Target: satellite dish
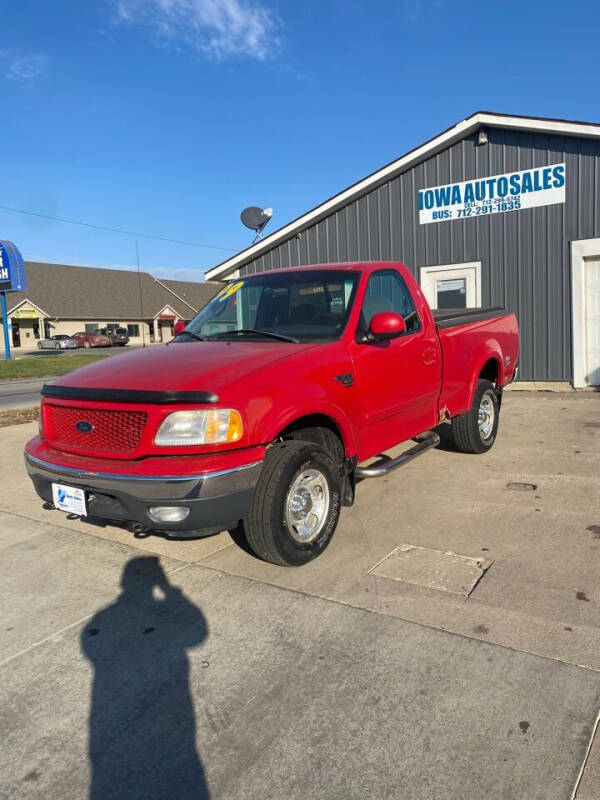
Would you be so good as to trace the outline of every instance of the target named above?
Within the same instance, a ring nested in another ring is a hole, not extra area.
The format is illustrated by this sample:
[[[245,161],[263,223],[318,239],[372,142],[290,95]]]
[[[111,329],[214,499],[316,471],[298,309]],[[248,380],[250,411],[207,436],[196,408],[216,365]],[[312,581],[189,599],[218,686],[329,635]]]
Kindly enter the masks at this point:
[[[244,209],[241,213],[240,217],[243,224],[248,228],[257,232],[254,241],[261,238],[261,233],[272,217],[273,213],[273,208],[263,209],[255,206],[251,206]]]

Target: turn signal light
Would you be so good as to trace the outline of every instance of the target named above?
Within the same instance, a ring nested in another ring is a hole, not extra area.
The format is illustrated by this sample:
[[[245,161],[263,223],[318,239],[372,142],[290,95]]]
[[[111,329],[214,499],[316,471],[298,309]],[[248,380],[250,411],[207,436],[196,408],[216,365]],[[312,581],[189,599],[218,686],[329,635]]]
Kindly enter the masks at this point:
[[[243,436],[243,423],[240,413],[233,409],[207,409],[203,410],[193,410],[177,411],[168,415],[162,423],[155,438],[155,444],[159,446],[183,446],[209,444],[232,443],[238,441]]]

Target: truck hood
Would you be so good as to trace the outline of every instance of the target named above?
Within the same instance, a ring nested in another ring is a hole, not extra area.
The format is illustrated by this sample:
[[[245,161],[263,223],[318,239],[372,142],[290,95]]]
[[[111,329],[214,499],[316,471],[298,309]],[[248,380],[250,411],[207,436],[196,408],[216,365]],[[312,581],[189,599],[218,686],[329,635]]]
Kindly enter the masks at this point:
[[[56,379],[54,385],[87,388],[162,391],[203,391],[214,392],[219,395],[240,381],[248,378],[251,373],[287,358],[303,358],[306,351],[312,349],[315,345],[268,341],[220,342],[200,342],[192,341],[153,346],[145,349],[106,358]]]

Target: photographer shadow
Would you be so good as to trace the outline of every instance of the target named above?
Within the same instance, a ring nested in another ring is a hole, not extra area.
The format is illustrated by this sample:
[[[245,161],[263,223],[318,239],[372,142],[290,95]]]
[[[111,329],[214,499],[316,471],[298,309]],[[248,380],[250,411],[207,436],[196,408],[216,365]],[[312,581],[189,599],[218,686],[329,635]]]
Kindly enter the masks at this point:
[[[81,635],[81,648],[94,669],[89,722],[89,755],[91,766],[90,800],[155,800],[169,798],[181,800],[207,800],[209,796],[203,767],[196,749],[196,723],[190,687],[187,649],[198,646],[208,637],[208,629],[204,614],[178,589],[170,584],[157,557],[135,557],[125,565],[121,580],[122,592],[111,605],[99,611],[86,626]]]

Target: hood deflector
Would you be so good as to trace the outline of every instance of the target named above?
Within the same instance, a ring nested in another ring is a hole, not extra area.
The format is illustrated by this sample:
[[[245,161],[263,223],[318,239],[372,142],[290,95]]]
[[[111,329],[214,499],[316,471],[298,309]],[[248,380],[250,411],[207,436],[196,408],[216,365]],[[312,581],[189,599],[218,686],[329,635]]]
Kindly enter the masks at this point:
[[[63,386],[52,384],[44,384],[41,391],[42,396],[64,399],[93,400],[104,402],[142,403],[159,404],[213,404],[219,401],[218,395],[212,392],[200,391],[175,391],[167,390],[163,391],[91,388],[81,387]]]

